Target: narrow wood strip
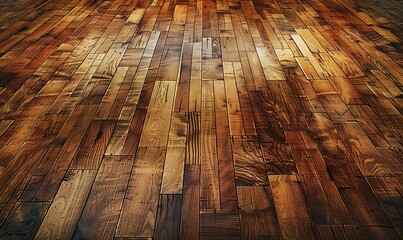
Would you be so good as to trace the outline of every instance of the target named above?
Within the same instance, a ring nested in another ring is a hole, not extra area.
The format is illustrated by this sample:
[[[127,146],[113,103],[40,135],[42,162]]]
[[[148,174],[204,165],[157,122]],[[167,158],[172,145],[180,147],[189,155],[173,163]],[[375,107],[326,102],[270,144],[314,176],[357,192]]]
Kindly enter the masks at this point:
[[[178,195],[170,194],[172,195],[161,194],[160,206],[159,211],[157,217],[156,230],[155,228],[154,238],[159,239],[165,238],[170,239],[179,239],[180,235],[181,210],[182,199],[182,195]]]
[[[186,144],[187,134],[188,116],[183,113],[173,113],[171,123],[168,142],[167,151],[165,159],[164,170],[162,179],[161,194],[181,194],[183,188],[184,168],[186,153]]]
[[[199,227],[200,203],[200,165],[185,165],[184,185],[181,215],[182,216],[181,227],[181,239],[199,239]]]

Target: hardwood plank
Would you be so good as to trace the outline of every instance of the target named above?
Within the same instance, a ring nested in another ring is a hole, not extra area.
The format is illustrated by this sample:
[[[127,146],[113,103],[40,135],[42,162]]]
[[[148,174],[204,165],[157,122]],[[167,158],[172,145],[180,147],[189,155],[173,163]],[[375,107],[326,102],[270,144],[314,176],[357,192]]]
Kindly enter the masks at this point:
[[[138,9],[134,9],[128,18],[127,17],[126,23],[139,24],[141,20],[142,19],[146,9],[144,8],[136,8]]]
[[[345,53],[341,51],[328,51],[329,54],[344,73],[347,77],[351,78],[360,77],[365,75],[356,63]]]
[[[352,104],[358,105],[360,104],[364,104],[365,102],[364,98],[361,95],[351,82],[349,79],[342,77],[330,77],[330,80],[336,90],[339,94],[340,96],[347,105]]]
[[[258,53],[253,51],[254,52],[247,52],[247,57],[245,57],[245,60],[247,59],[249,63],[247,67],[247,65],[246,61],[245,61],[244,65],[244,71],[248,72],[249,71],[248,66],[250,70],[252,76],[251,81],[253,81],[255,86],[256,90],[266,90],[267,88],[267,80],[262,66],[259,57]]]
[[[80,218],[76,227],[73,238],[97,238],[108,239],[113,238],[118,222],[121,207],[130,176],[130,168],[133,163],[133,158],[129,156],[105,156],[100,166],[96,177]]]
[[[78,151],[69,168],[72,169],[98,169],[112,133],[115,125],[115,121],[106,121],[94,120],[90,125],[79,147]]]
[[[218,167],[219,189],[221,206],[219,207],[222,209],[236,209],[236,191],[234,171],[234,166],[231,151],[230,134],[230,130],[227,104],[225,92],[224,82],[220,81],[214,81],[215,109],[215,122],[217,134],[217,155]]]
[[[97,77],[112,78],[117,70],[118,66],[120,62],[123,57],[124,51],[122,51],[126,49],[113,49],[111,48],[106,54],[96,71],[93,77]]]
[[[220,43],[223,62],[232,62],[239,61],[239,56],[238,51],[234,51],[231,49],[235,48],[236,49],[237,47],[236,40],[233,34],[233,31],[229,30],[227,34],[226,35],[224,31],[222,31],[220,38]]]
[[[389,160],[387,164],[385,161],[379,154],[364,133],[360,127],[355,123],[345,123],[342,125],[336,125],[338,131],[346,143],[352,153],[354,159],[361,171],[364,176],[385,176],[392,174],[390,167],[397,167],[399,170],[400,163],[396,162],[396,166],[392,165]]]
[[[241,108],[236,82],[234,70],[234,67],[232,63],[224,62],[224,77],[225,97],[228,114],[228,116],[230,135],[245,135],[245,131],[243,122],[243,118]]]
[[[51,200],[55,196],[57,189],[62,181],[69,166],[72,160],[75,155],[81,141],[82,140],[87,129],[90,124],[90,119],[94,116],[95,112],[96,106],[91,105],[87,105],[83,110],[80,116],[81,120],[76,122],[70,132],[62,147],[59,151],[57,157],[51,165],[48,170],[47,175],[43,183],[38,191],[36,195],[36,200]]]
[[[184,42],[182,48],[182,55],[180,72],[179,83],[178,81],[177,91],[175,97],[175,104],[174,111],[185,112],[187,112],[189,107],[189,87],[191,76],[192,53],[193,52],[192,48],[192,44]]]
[[[145,71],[139,71],[135,73],[134,72],[129,69],[129,70],[126,76],[131,82],[131,75],[135,74],[134,79],[131,85],[128,90],[127,95],[119,115],[117,123],[106,150],[105,149],[105,154],[110,155],[117,155],[122,154],[125,149],[126,155],[129,151],[128,148],[129,148],[126,142],[127,139],[132,139],[133,133],[131,132],[137,130],[136,128],[140,123],[131,125],[131,123],[134,118],[137,108],[136,104],[138,103],[145,78]],[[138,113],[143,113],[143,111],[137,112],[142,118],[144,116]],[[138,142],[138,138],[134,138],[137,140],[137,144]],[[128,135],[130,131],[132,134]],[[134,146],[130,151],[131,150],[133,151]]]
[[[376,126],[376,119],[372,120],[369,116],[371,115],[371,109],[365,106],[353,105],[355,106],[350,106],[350,109],[362,129],[375,147],[379,147],[398,146],[399,144],[395,146],[395,141],[391,134],[386,135],[384,132],[386,130],[384,125],[379,126],[378,123]]]
[[[202,126],[201,133],[201,183],[200,209],[220,209],[219,186],[217,151],[217,140],[214,109],[214,97],[213,93],[214,85],[212,81],[204,81],[202,86],[203,88],[203,98],[201,126]]]
[[[70,170],[67,174],[58,191],[35,237],[35,239],[52,238],[70,238],[73,236],[74,230],[82,211],[96,174],[96,170]]]
[[[307,79],[320,79],[320,77],[308,59],[309,58],[303,57],[297,57],[295,58],[299,66],[302,70],[304,74]]]
[[[201,64],[202,62],[202,70],[201,77],[202,75],[202,80],[222,80],[224,79],[223,68],[223,64],[221,59],[219,58],[213,58],[205,59],[203,58]]]
[[[290,147],[284,143],[261,143],[261,147],[264,160],[265,161],[266,171],[268,175],[293,175],[297,173],[297,171],[294,160],[292,156]]]
[[[384,210],[381,206],[368,184],[364,178],[357,178],[355,183],[353,187],[342,189],[339,190],[345,202],[346,206],[349,211],[352,218],[357,226],[387,226],[391,227],[392,225]],[[357,208],[350,208],[354,205]]]
[[[285,138],[284,133],[281,127],[279,116],[275,113],[273,101],[271,99],[269,91],[251,91],[250,93],[251,105],[253,116],[255,123],[256,129],[258,136],[260,142],[276,142],[285,143]]]
[[[338,77],[344,77],[345,75],[343,71],[341,69],[331,57],[329,54],[324,52],[325,53],[319,53],[319,57],[317,57],[319,63],[322,67],[324,69],[328,72],[329,76]]]
[[[201,96],[201,83],[202,77],[201,68],[202,70],[201,62],[202,64],[201,55],[201,51],[202,47],[201,43],[194,43],[193,46],[192,60],[191,67],[191,77],[190,81],[189,98],[189,111],[192,112],[200,112],[202,101],[200,94]]]
[[[175,90],[175,82],[165,81],[167,82],[159,81],[155,83],[155,84],[148,109],[139,143],[140,147],[146,146],[161,147],[167,145],[169,131],[169,126],[173,103],[173,98]]]
[[[285,76],[280,65],[278,60],[275,54],[272,54],[267,48],[257,47],[257,52],[259,56],[266,80],[286,80]]]
[[[357,176],[357,168],[353,160],[348,152],[348,149],[342,141],[328,115],[321,113],[314,113],[311,122],[312,132],[317,142],[320,152],[325,160],[326,164],[333,179],[338,187],[345,186],[351,186],[353,183],[353,176]]]
[[[45,202],[17,202],[12,211],[0,229],[0,237],[4,239],[21,239],[34,238],[35,234],[37,231],[51,203]]]
[[[118,67],[116,71],[116,74],[114,74],[112,80],[111,80],[107,89],[103,95],[101,102],[96,115],[95,118],[100,119],[107,119],[112,109],[114,103],[117,97],[117,95],[121,87],[127,73],[129,69],[128,67]]]
[[[187,134],[188,116],[183,113],[173,113],[172,116],[167,149],[165,160],[163,176],[162,179],[161,194],[181,194],[182,192],[183,185],[184,167],[186,155],[186,146]]]
[[[295,59],[295,57],[291,49],[276,49],[278,48],[274,49],[279,60],[280,64],[283,69],[292,69],[297,67],[297,63]]]
[[[366,227],[358,227],[358,229],[363,237],[363,238],[368,239],[375,239],[390,238],[394,239],[395,238],[400,238],[400,236],[393,228],[383,227],[370,227],[364,226]]]
[[[168,81],[176,81],[178,76],[179,66],[181,54],[182,43],[182,39],[178,36],[182,36],[182,31],[177,33],[175,32],[173,38],[169,35],[166,41],[163,52],[163,56],[162,56],[157,75],[157,80]],[[173,29],[175,25],[170,27],[169,34],[170,34],[175,31]]]
[[[384,84],[387,89],[391,92],[392,96],[397,97],[402,95],[402,91],[398,86],[400,85],[397,85],[380,70],[372,70],[371,72]]]
[[[326,81],[315,81],[311,82],[314,89],[318,96],[318,97],[326,111],[329,115],[332,121],[336,122],[353,121],[354,118],[346,105],[341,97],[334,88],[329,81],[325,80]]]
[[[281,124],[284,130],[303,130],[308,128],[306,121],[305,113],[302,110],[300,99],[295,97],[295,95],[288,83],[284,82],[270,82],[268,83],[270,94],[271,100],[273,103],[275,112],[276,112],[281,122]]]
[[[299,185],[299,179],[295,176],[287,176],[273,175],[269,177],[270,186],[272,190],[274,202],[277,213],[282,236],[282,238],[289,239],[316,239],[313,230],[306,203]]]
[[[199,239],[200,205],[200,165],[185,165],[184,185],[182,203],[182,207],[181,214],[182,218],[181,225],[181,239]]]
[[[26,154],[31,152],[30,148],[37,149],[40,150],[31,157],[26,159],[28,160],[24,163],[29,163],[29,158],[33,163],[38,164],[35,168],[31,165],[27,164],[27,170],[32,171],[29,175],[20,168],[19,172],[28,178],[24,181],[29,181],[24,192],[21,197],[21,200],[28,201],[34,200],[47,175],[63,146],[74,126],[83,111],[84,107],[77,107],[70,115],[66,114],[51,114],[44,122],[45,125],[49,127],[53,126],[53,121],[55,121],[53,130],[49,132],[55,134],[47,136],[46,141],[39,141],[34,137],[32,143],[28,145],[31,147],[26,149],[26,151],[22,151],[21,154]],[[21,186],[25,186],[25,184],[18,183]],[[42,148],[38,148],[39,144]],[[15,159],[19,159],[18,155]],[[15,163],[21,164],[19,161]],[[29,180],[30,176],[33,178]]]
[[[163,171],[163,164],[165,156],[165,148],[161,147],[140,147],[137,152],[132,170],[126,195],[123,204],[115,236],[118,237],[152,237],[155,227],[155,220],[157,213],[161,181]],[[141,188],[137,186],[137,182],[147,182],[150,184],[144,184]]]
[[[252,186],[256,185],[261,186],[266,186],[269,184],[262,152],[259,143],[255,140],[242,137],[233,139],[232,144],[235,172],[236,186]]]
[[[281,239],[281,233],[273,200],[271,191],[269,187],[245,186],[237,187],[240,211],[240,221],[243,237],[247,239]]]
[[[354,225],[318,225],[317,227],[320,235],[322,239],[363,239],[362,235],[359,232],[356,226]]]
[[[331,183],[326,184],[326,180],[319,178],[316,173],[315,169],[310,169],[312,164],[313,160],[309,156],[307,151],[297,149],[292,151],[295,159],[298,170],[301,176],[301,182],[306,194],[306,198],[309,206],[317,206],[311,210],[312,221],[318,224],[325,224],[336,223],[339,221],[348,221],[348,213],[342,203],[337,202],[337,200],[341,200],[339,195],[337,199],[338,192],[334,185],[332,189],[329,187]],[[336,211],[344,212],[345,219],[337,219],[333,212],[332,205],[333,203],[338,205],[337,209],[335,208]],[[327,195],[333,195],[334,199],[330,200]],[[328,188],[323,187],[327,186]]]
[[[23,145],[21,149],[15,155],[8,159],[3,158],[0,177],[0,181],[2,185],[1,194],[1,202],[5,203],[10,200],[10,197],[15,196],[20,196],[20,195],[34,173],[35,170],[46,153],[47,149],[51,144],[66,119],[65,115],[50,115],[38,123],[37,127],[32,134],[26,141],[27,144]],[[5,153],[0,156],[5,157],[9,154]],[[24,162],[20,160],[24,158]],[[46,139],[42,139],[43,136]]]
[[[160,206],[159,211],[157,216],[157,220],[154,236],[155,239],[179,239],[180,235],[181,210],[182,199],[182,195],[169,194],[171,195],[161,194]]]
[[[324,52],[326,51],[320,43],[315,37],[310,30],[311,29],[296,29],[296,31],[301,37],[307,45],[311,52],[315,52],[317,53]]]
[[[200,216],[200,239],[241,239],[241,233],[239,217],[237,212],[229,211],[201,211]]]
[[[403,229],[402,226],[402,216],[400,210],[401,203],[398,201],[402,201],[396,196],[398,189],[401,189],[401,185],[396,178],[392,177],[373,177],[367,178],[370,186],[373,191],[379,200],[382,206],[392,223],[396,231],[401,235]],[[394,234],[393,231],[390,231],[390,234]]]
[[[200,164],[201,162],[201,133],[202,129],[201,122],[201,118],[200,113],[196,112],[197,113],[188,113],[188,120],[186,146],[186,158],[185,160],[186,164]]]

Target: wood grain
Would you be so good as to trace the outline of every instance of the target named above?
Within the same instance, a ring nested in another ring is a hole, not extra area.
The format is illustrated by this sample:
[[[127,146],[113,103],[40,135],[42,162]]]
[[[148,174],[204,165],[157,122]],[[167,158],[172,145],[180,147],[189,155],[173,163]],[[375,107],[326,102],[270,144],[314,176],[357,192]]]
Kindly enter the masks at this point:
[[[232,145],[234,162],[235,172],[236,186],[252,186],[256,185],[261,186],[265,186],[269,185],[266,170],[262,152],[259,145],[257,141],[253,139],[243,138],[235,138]]]
[[[182,219],[181,224],[181,239],[199,239],[199,227],[200,217],[199,219],[200,211],[200,165],[186,165],[185,168],[184,185],[183,194],[181,215]]]
[[[121,213],[115,236],[120,237],[152,237],[155,225],[155,220],[157,213],[160,189],[162,174],[163,164],[165,156],[165,148],[157,147],[140,147],[136,155],[134,162],[133,171],[130,176],[127,192],[124,199]],[[138,187],[137,182],[143,182],[149,184],[142,184],[142,187]]]
[[[85,136],[82,141],[76,156],[73,160],[70,166],[70,169],[98,169],[100,164],[111,135],[113,131],[115,125],[115,121],[102,121],[94,120],[90,125]]]
[[[35,234],[39,227],[49,207],[50,203],[46,202],[17,202],[10,214],[0,229],[0,237],[4,239],[30,239],[34,238]]]
[[[96,171],[94,170],[72,170],[67,173],[66,178],[62,183],[59,190],[56,195],[35,237],[35,239],[54,238],[71,238],[73,235],[75,227],[77,223],[95,177]]]
[[[162,194],[160,202],[161,207],[159,209],[155,231],[154,236],[155,239],[179,239],[180,235],[181,210],[182,200],[182,195],[176,195],[172,194],[170,195]]]
[[[273,197],[277,213],[279,217],[279,222],[283,239],[316,239],[311,224],[311,219],[309,215],[307,206],[300,187],[298,178],[295,176],[286,176],[274,175],[269,177],[270,185],[272,189]]]
[[[133,162],[133,158],[125,156],[106,156],[103,160],[96,177],[77,226],[74,234],[74,238],[90,238],[109,239],[113,237],[115,232],[119,217],[121,207],[124,197],[124,191],[127,187],[130,174],[130,168]],[[99,199],[103,199],[103,201],[99,203]]]
[[[186,142],[188,119],[187,115],[183,113],[173,113],[170,129],[167,149],[164,166],[164,170],[162,179],[161,194],[178,194],[182,193],[183,185],[184,167],[186,155]]]
[[[200,218],[200,239],[241,239],[240,232],[240,224],[239,217],[237,212],[227,211],[220,211],[216,212],[210,211],[201,211]]]
[[[173,102],[173,98],[175,90],[175,83],[166,81],[167,82],[158,81],[155,85],[151,98],[150,103],[149,110],[147,113],[139,144],[140,147],[145,146],[154,146],[152,147],[166,146],[168,141],[169,127]]]
[[[245,186],[237,188],[239,201],[241,230],[244,238],[249,239],[281,239],[281,233],[275,210],[272,194],[269,187]]]

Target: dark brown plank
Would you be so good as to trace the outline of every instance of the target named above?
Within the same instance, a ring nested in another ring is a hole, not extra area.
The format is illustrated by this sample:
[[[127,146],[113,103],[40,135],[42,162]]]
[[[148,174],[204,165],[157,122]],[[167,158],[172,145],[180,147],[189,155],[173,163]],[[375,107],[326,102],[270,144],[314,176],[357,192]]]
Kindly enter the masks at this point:
[[[199,239],[199,227],[200,203],[200,166],[196,165],[186,165],[185,168],[184,185],[182,203],[182,209],[181,214],[182,218],[181,225],[181,235],[180,239]]]
[[[241,230],[239,217],[237,212],[229,211],[219,211],[215,212],[211,211],[201,211],[200,216],[200,239],[241,239]]]
[[[154,239],[179,239],[180,235],[181,215],[182,195],[175,195],[173,194],[171,195],[161,194],[160,205],[159,211],[157,215],[156,221],[156,227],[154,235]]]
[[[18,202],[14,207],[10,214],[0,229],[0,237],[3,239],[30,239],[34,238],[35,234],[39,227],[49,207],[50,203],[46,202]]]

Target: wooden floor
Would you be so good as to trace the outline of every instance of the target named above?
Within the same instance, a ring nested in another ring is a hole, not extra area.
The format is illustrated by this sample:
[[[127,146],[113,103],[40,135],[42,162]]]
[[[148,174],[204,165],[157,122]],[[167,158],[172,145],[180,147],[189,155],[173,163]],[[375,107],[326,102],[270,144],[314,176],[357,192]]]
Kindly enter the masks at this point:
[[[403,43],[403,2],[398,0],[110,0],[3,0],[0,4],[0,239],[227,239],[364,239],[396,240],[403,238]]]

